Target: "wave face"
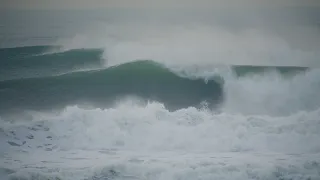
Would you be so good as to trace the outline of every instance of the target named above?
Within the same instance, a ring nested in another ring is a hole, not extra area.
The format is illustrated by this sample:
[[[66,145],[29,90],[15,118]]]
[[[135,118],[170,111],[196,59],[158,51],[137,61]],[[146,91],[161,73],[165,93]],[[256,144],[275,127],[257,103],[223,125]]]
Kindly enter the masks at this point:
[[[135,96],[142,99],[163,102],[170,109],[174,109],[191,106],[197,106],[202,101],[218,101],[222,96],[222,88],[220,84],[214,81],[205,82],[204,80],[198,79],[193,80],[180,77],[159,64],[151,61],[138,61],[100,70],[96,70],[81,72],[76,72],[58,76],[42,77],[36,78],[9,80],[0,82],[0,89],[4,95],[1,101],[0,109],[32,109],[60,107],[80,103],[109,104],[126,96]]]
[[[3,157],[0,161],[0,176],[5,179],[74,180],[135,180],[140,179],[171,180],[184,179],[188,180],[203,179],[241,179],[289,180],[297,179],[306,180],[319,178],[320,156],[319,134],[320,99],[318,95],[320,88],[320,70],[306,67],[238,66],[180,66],[149,60],[138,60],[107,66],[101,61],[102,49],[83,49],[60,51],[58,47],[41,46],[4,49],[0,50],[1,57],[7,57],[1,62],[0,101],[0,151]]]

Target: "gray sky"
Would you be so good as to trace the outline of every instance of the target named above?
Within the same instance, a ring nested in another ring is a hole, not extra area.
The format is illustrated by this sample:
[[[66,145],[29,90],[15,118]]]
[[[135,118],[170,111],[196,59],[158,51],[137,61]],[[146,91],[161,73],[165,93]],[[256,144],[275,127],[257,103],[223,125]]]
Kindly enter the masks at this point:
[[[272,7],[282,7],[291,6],[300,7],[304,6],[311,7],[320,7],[320,0],[1,0],[1,8],[8,9],[74,9],[111,8],[208,8],[231,7]]]

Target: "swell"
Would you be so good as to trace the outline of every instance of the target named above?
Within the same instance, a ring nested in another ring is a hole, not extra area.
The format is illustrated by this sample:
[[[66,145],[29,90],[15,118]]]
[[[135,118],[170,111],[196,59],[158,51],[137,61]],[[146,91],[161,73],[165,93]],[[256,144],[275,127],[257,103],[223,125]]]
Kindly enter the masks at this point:
[[[56,76],[22,79],[11,80],[0,82],[0,89],[2,96],[0,104],[0,109],[5,110],[12,110],[31,109],[63,107],[67,105],[87,103],[91,105],[108,106],[122,98],[129,96],[137,97],[146,100],[158,101],[164,103],[167,108],[174,109],[191,106],[196,106],[203,101],[207,101],[212,105],[216,104],[222,97],[222,87],[219,83],[212,80],[206,82],[202,79],[190,79],[181,77],[166,68],[160,64],[152,61],[137,61],[112,67],[102,70],[94,70],[81,72],[77,72]]]
[[[59,46],[31,46],[29,47],[24,47],[8,48],[0,49],[0,79],[1,81],[13,79],[26,78],[39,77],[46,76],[50,76],[77,70],[81,69],[85,69],[98,68],[101,66],[101,55],[103,51],[99,49],[78,49],[65,51],[61,51]]]
[[[310,69],[307,67],[287,66],[260,66],[242,65],[237,65],[239,66],[234,66],[232,67],[233,71],[238,77],[255,74],[263,73],[272,71],[280,74],[286,76],[292,76],[301,73],[305,72]]]
[[[24,78],[42,77],[59,75],[85,69],[99,69],[104,66],[101,57],[104,51],[101,49],[74,49],[65,51],[61,51],[61,47],[57,46],[32,46],[28,47],[5,48],[0,49],[0,81],[10,80]],[[237,65],[231,66],[232,72],[237,76],[243,76],[251,74],[263,73],[267,71],[274,71],[286,75],[301,72],[309,68],[305,67],[287,67],[265,66]]]
[[[1,48],[0,51],[1,57],[5,59],[1,60],[4,61],[10,59],[15,59],[22,58],[28,56],[42,53],[52,48],[56,48],[53,46],[28,46],[26,47],[21,47],[5,48]]]

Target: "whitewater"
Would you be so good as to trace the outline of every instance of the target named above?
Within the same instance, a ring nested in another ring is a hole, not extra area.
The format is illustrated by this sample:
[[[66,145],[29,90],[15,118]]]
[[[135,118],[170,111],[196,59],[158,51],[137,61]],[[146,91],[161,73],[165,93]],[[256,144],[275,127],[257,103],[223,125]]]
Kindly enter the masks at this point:
[[[291,47],[287,41],[276,35],[255,29],[235,33],[216,27],[196,26],[192,28],[156,25],[149,26],[133,25],[129,23],[102,24],[95,30],[82,31],[65,38],[60,38],[51,44],[40,42],[37,36],[30,35],[27,42],[10,47],[1,47],[0,55],[0,179],[7,180],[215,180],[320,180],[320,96],[320,69],[316,66],[320,56],[318,51],[308,51]]]

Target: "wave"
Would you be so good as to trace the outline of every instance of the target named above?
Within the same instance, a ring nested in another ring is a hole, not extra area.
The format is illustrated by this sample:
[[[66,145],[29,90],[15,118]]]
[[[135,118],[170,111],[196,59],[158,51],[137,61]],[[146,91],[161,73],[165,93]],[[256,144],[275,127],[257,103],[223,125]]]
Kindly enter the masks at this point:
[[[63,106],[70,104],[81,103],[85,102],[99,104],[109,104],[126,96],[133,96],[148,100],[152,100],[164,102],[168,108],[173,109],[189,106],[196,106],[202,101],[218,101],[222,95],[222,86],[218,83],[214,81],[210,81],[206,82],[201,79],[189,79],[178,76],[160,64],[152,61],[139,61],[128,63],[102,70],[95,70],[82,72],[78,72],[57,76],[11,80],[0,82],[0,89],[3,95],[0,105],[0,109],[15,108],[31,109],[36,108],[45,107],[49,108]]]
[[[101,56],[103,51],[99,49],[78,49],[63,51],[57,46],[32,46],[28,47],[24,47],[8,48],[0,49],[0,59],[1,57],[0,66],[0,80],[4,81],[5,80],[37,77],[57,75],[62,73],[66,73],[77,70],[82,69],[93,69],[101,67]]]
[[[175,67],[171,64],[157,62],[149,60],[138,60],[107,67],[102,66],[101,56],[102,50],[96,49],[79,49],[63,51],[59,51],[59,47],[37,46],[6,49],[0,49],[0,55],[8,57],[2,62],[1,73],[5,75],[0,83],[0,91],[3,95],[0,102],[0,109],[4,112],[11,112],[7,110],[24,110],[62,108],[68,105],[83,104],[90,106],[108,107],[119,101],[128,97],[137,99],[143,103],[149,100],[163,102],[168,109],[174,110],[191,106],[198,107],[204,105],[215,108],[226,106],[230,109],[237,109],[241,112],[255,112],[257,107],[261,108],[267,104],[271,105],[265,109],[276,111],[278,104],[284,105],[275,100],[271,102],[265,96],[270,96],[274,99],[284,99],[279,92],[311,86],[311,84],[299,85],[303,82],[309,82],[310,78],[315,79],[315,77],[303,77],[310,69],[305,67],[230,65],[222,66],[214,65],[204,67],[200,65],[194,66],[179,65]],[[317,106],[316,100],[310,100],[314,103],[305,102],[303,107],[296,105],[295,111],[299,108],[306,109]],[[257,83],[266,88],[255,92],[258,88],[249,88]],[[295,99],[291,97],[287,100],[299,99],[302,93],[296,92]],[[299,77],[293,85],[287,84],[295,77]],[[247,96],[249,91],[252,97],[259,99],[258,103]],[[273,74],[280,76],[272,80]],[[273,84],[280,80],[282,84]],[[246,104],[243,108],[240,104]],[[302,97],[307,100],[311,98]],[[316,72],[314,76],[318,77]],[[312,90],[311,94],[315,94]]]

